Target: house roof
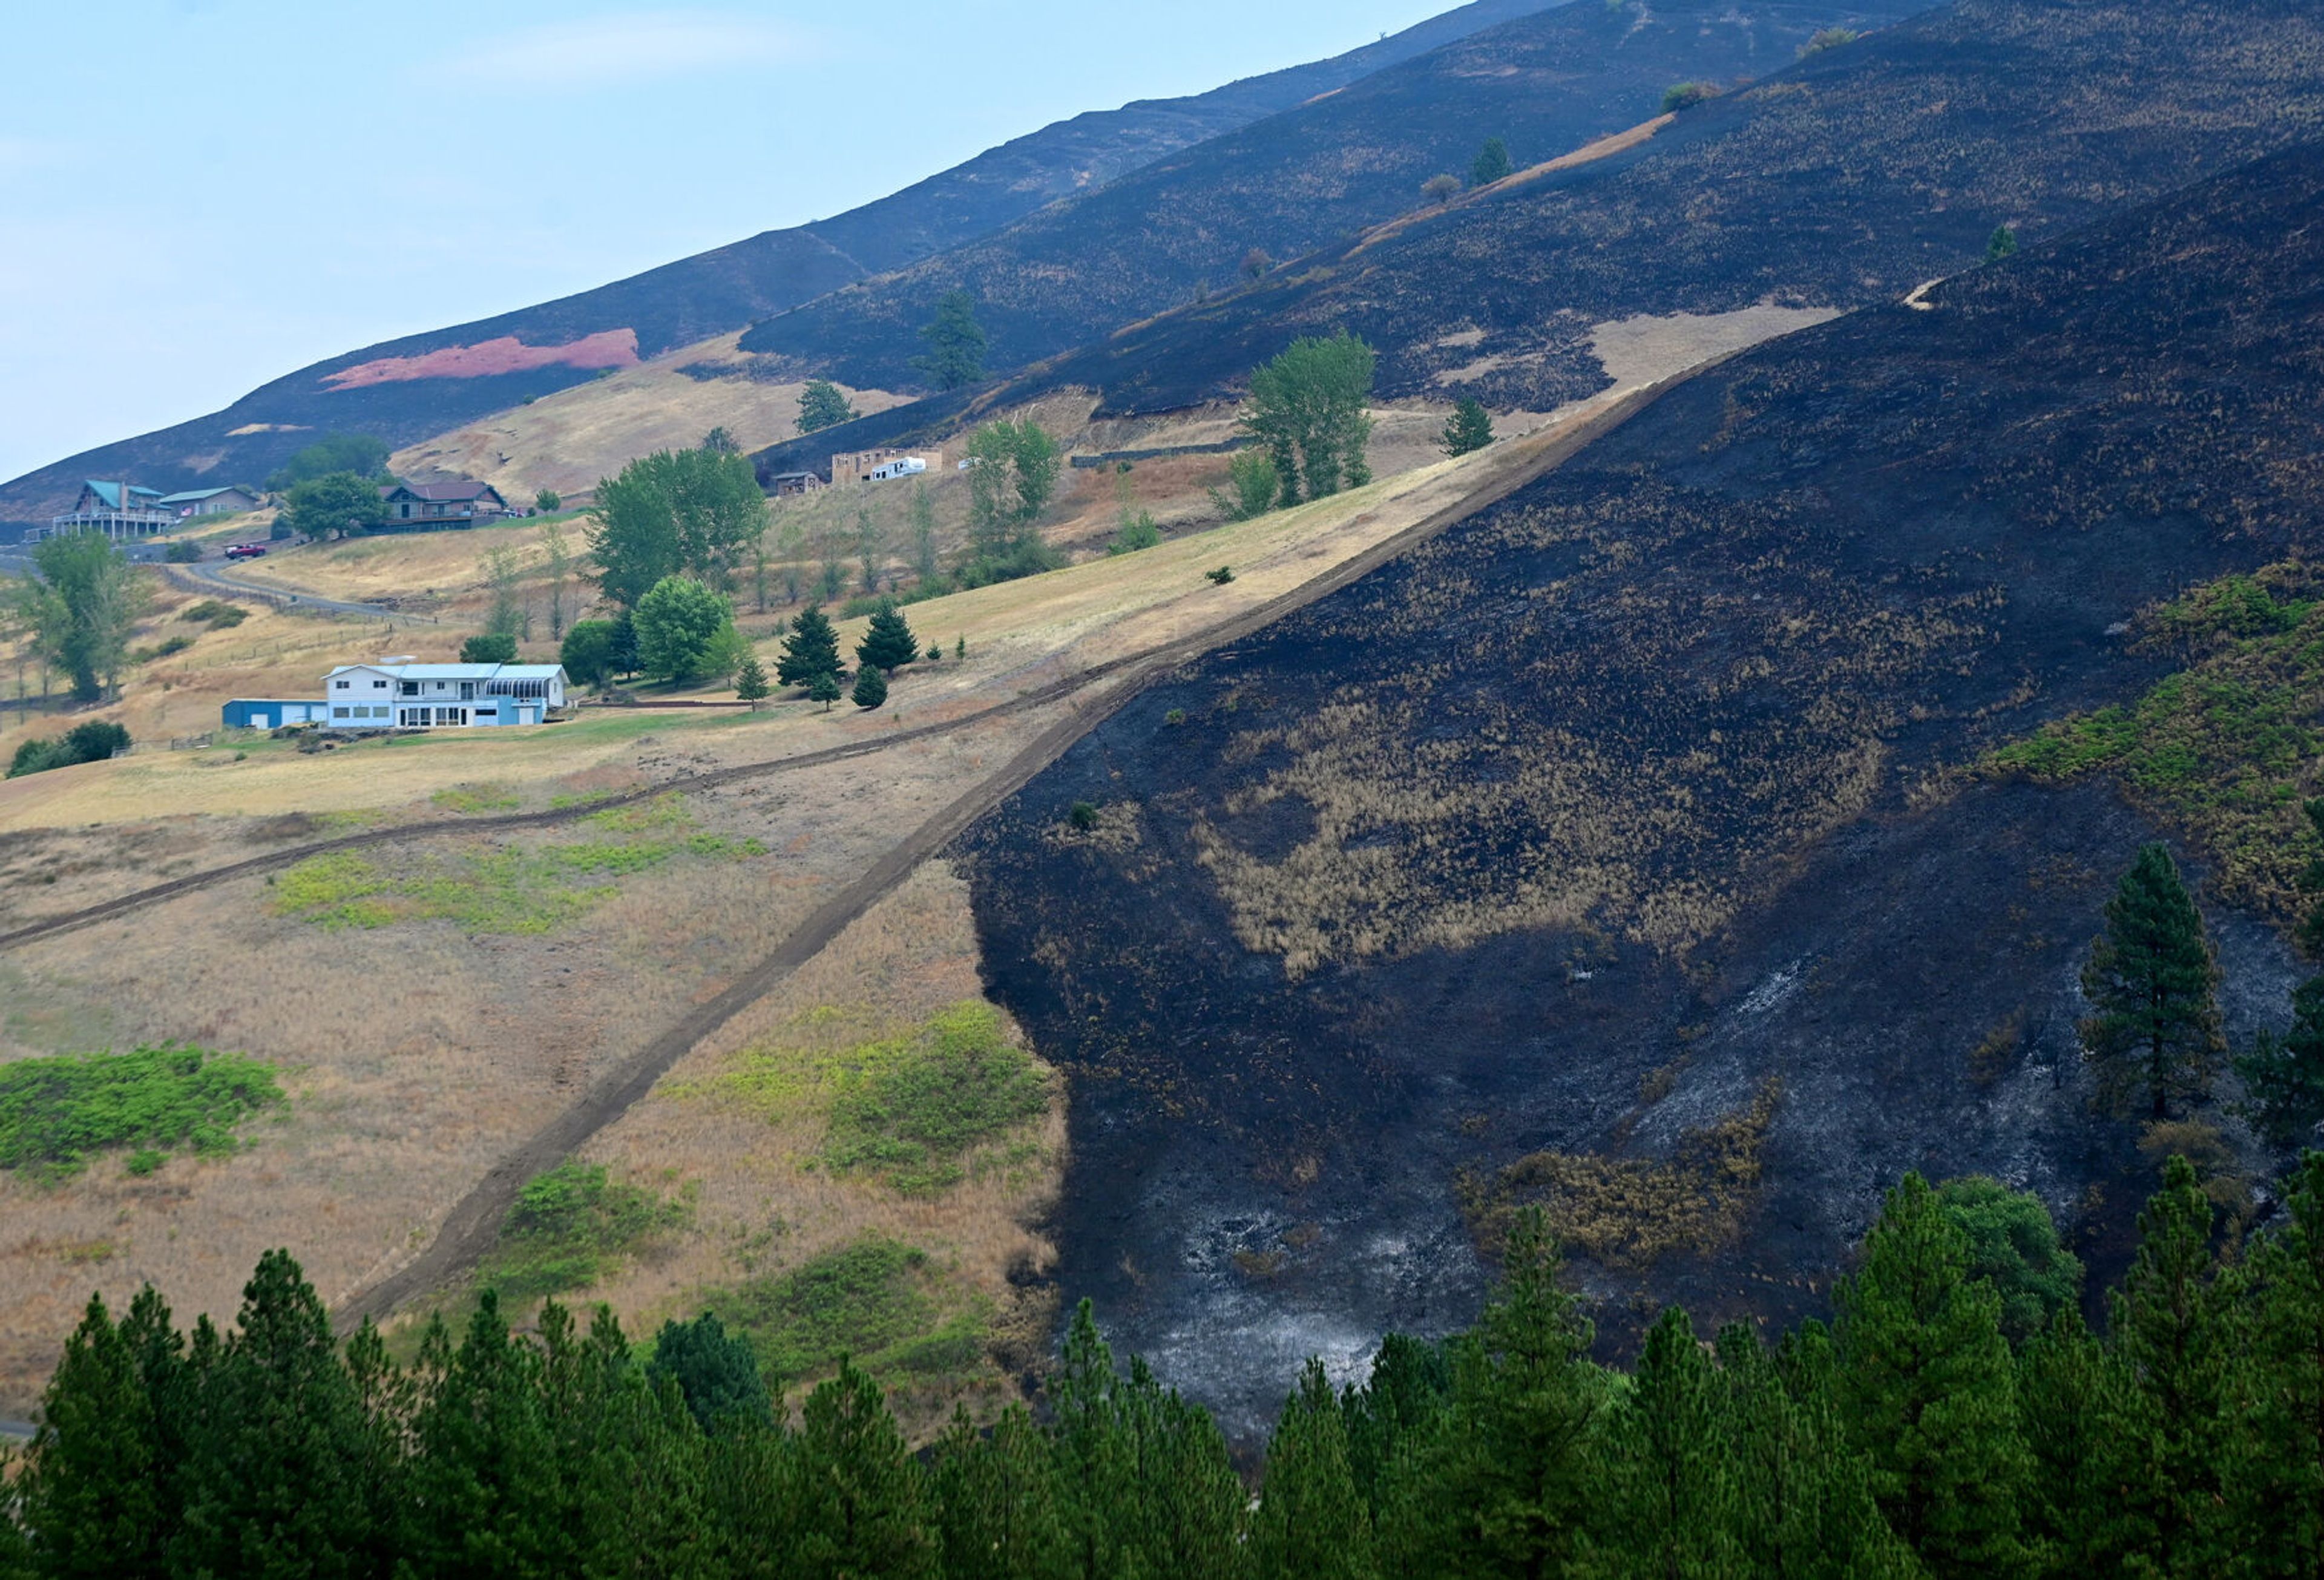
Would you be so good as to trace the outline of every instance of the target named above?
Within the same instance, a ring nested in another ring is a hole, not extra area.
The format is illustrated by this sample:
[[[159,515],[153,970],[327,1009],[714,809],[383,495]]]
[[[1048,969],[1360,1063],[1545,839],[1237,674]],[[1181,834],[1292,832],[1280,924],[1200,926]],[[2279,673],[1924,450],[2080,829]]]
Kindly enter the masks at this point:
[[[379,673],[401,679],[486,680],[528,678],[549,679],[564,674],[562,665],[373,663],[339,666],[327,672],[325,678],[358,671]]]
[[[122,492],[124,483],[116,481],[85,480],[85,489],[95,493],[106,507],[115,510],[123,508]],[[133,503],[138,500],[160,501],[162,496],[159,491],[136,485],[127,485],[127,491]]]
[[[236,484],[218,487],[182,491],[161,497],[159,502],[165,505],[199,502],[229,492],[241,492],[246,497],[254,497],[251,491]]]
[[[380,493],[383,500],[392,500],[401,495],[428,502],[451,503],[475,501],[487,495],[498,501],[502,497],[490,484],[477,482],[454,482],[420,484],[403,483],[382,485]]]

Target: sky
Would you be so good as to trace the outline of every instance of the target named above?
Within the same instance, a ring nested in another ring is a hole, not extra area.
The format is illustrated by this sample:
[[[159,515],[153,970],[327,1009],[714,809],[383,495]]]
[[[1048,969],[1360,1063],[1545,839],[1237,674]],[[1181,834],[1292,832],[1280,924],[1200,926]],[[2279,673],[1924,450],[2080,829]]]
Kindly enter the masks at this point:
[[[92,446],[207,413],[297,366],[372,343],[549,299],[755,233],[843,212],[1056,119],[1137,99],[1176,96],[1347,50],[1450,8],[1455,0],[888,0],[856,5],[766,0],[688,5],[530,0],[0,0],[0,50],[12,62],[0,100],[0,481]]]

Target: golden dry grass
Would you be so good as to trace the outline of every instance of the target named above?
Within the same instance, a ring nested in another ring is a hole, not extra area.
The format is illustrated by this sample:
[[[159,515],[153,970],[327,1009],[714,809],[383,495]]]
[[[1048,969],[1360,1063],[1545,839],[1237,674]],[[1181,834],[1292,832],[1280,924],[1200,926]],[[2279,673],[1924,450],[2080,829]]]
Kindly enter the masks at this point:
[[[0,1058],[177,1038],[250,1053],[281,1067],[289,1107],[256,1126],[249,1152],[219,1160],[174,1159],[150,1179],[129,1179],[115,1158],[57,1188],[0,1175],[0,1410],[22,1412],[92,1287],[115,1300],[150,1279],[180,1309],[228,1318],[255,1256],[271,1245],[294,1246],[327,1299],[341,1300],[416,1254],[458,1198],[549,1114],[580,1099],[593,1081],[770,951],[813,908],[1055,718],[1031,711],[884,755],[875,775],[849,761],[687,798],[704,830],[761,841],[768,854],[743,860],[680,860],[618,880],[616,896],[544,936],[473,936],[441,920],[337,932],[273,912],[263,879],[241,879],[14,951],[0,966]],[[890,1001],[852,951],[870,948],[858,931],[808,974],[842,1004],[879,1007]],[[923,989],[958,998],[973,966],[914,959],[891,971],[911,1014]],[[961,929],[907,908],[872,934],[958,941]],[[657,770],[675,767],[671,749],[650,741],[640,752]]]
[[[816,1164],[828,1128],[827,1111],[811,1099],[795,1098],[769,1108],[724,1095],[718,1078],[742,1058],[781,1062],[907,1031],[945,1006],[980,996],[976,943],[966,885],[944,861],[931,862],[856,922],[807,967],[678,1064],[648,1098],[589,1144],[581,1155],[619,1175],[663,1185],[674,1176],[700,1185],[694,1226],[659,1251],[573,1299],[610,1302],[633,1334],[696,1314],[708,1291],[744,1277],[775,1274],[873,1234],[926,1250],[954,1298],[988,1302],[995,1314],[994,1345],[1009,1367],[1020,1366],[1043,1349],[1055,1295],[1047,1285],[1020,1286],[1010,1278],[1047,1270],[1055,1252],[1033,1227],[1053,1198],[1066,1147],[1062,1092],[1034,1132],[1038,1162],[1010,1175],[993,1173],[932,1197],[902,1197],[865,1175],[839,1176]],[[996,1362],[910,1405],[908,1422],[925,1434],[964,1392],[984,1412],[1010,1392],[1004,1367]]]
[[[736,363],[738,331],[669,353],[407,446],[390,459],[398,475],[450,474],[492,483],[515,506],[527,506],[544,487],[569,496],[589,491],[639,455],[696,445],[712,427],[724,427],[747,453],[795,437],[801,382],[770,384],[738,376],[697,381],[676,370],[689,363]],[[905,398],[883,390],[845,390],[857,411],[867,416],[901,403]]]

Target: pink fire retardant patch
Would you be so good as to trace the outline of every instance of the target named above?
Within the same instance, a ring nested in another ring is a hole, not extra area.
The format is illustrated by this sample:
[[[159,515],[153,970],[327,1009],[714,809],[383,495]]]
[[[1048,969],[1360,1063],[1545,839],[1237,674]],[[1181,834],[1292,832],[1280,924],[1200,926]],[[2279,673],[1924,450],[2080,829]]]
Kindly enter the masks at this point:
[[[636,332],[630,328],[603,331],[558,346],[530,346],[509,335],[471,345],[445,347],[414,357],[385,358],[344,369],[322,378],[324,385],[340,390],[433,378],[469,378],[522,372],[554,365],[566,365],[586,370],[628,367],[639,364]]]

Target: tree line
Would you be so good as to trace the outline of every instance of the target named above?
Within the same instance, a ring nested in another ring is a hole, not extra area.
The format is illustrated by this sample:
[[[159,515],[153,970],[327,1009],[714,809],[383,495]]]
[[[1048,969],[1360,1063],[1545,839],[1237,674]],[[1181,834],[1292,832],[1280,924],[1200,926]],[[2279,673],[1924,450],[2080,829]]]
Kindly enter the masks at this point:
[[[981,1428],[963,1412],[925,1452],[912,1452],[872,1379],[848,1364],[791,1408],[766,1384],[747,1345],[706,1314],[637,1347],[603,1308],[586,1325],[553,1303],[521,1333],[488,1292],[457,1337],[437,1318],[405,1368],[369,1325],[337,1344],[324,1307],[287,1252],[263,1257],[230,1333],[202,1318],[187,1335],[150,1287],[117,1318],[95,1297],[65,1349],[0,1529],[0,1574],[41,1576],[347,1575],[1154,1576],[1851,1576],[2312,1575],[2324,1569],[2324,1153],[2310,1153],[2290,1179],[2280,1223],[2243,1246],[2215,1249],[2213,1206],[2182,1159],[2141,1216],[2139,1250],[2095,1335],[2070,1294],[2013,1343],[2004,1298],[1963,1221],[1917,1174],[1891,1191],[1826,1324],[1809,1320],[1769,1346],[1746,1323],[1703,1338],[1683,1309],[1665,1309],[1628,1372],[1601,1367],[1538,1209],[1517,1217],[1496,1290],[1473,1329],[1442,1342],[1389,1336],[1362,1381],[1337,1387],[1310,1361],[1247,1476],[1212,1419],[1137,1362],[1119,1369],[1084,1302],[1032,1410],[1015,1404]]]

